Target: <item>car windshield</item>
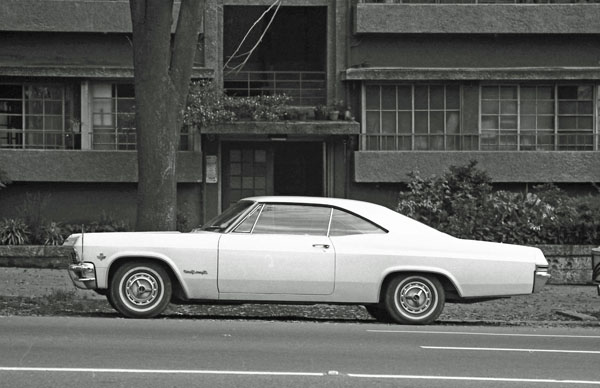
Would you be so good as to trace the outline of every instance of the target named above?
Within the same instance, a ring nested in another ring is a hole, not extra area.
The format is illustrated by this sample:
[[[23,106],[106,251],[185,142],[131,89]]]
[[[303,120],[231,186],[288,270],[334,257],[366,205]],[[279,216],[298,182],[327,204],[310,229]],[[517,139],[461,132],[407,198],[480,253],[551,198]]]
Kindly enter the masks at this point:
[[[239,216],[247,211],[251,207],[255,204],[255,202],[249,201],[240,201],[230,207],[222,213],[217,216],[209,221],[200,228],[200,230],[207,231],[216,231],[221,232],[227,229]]]

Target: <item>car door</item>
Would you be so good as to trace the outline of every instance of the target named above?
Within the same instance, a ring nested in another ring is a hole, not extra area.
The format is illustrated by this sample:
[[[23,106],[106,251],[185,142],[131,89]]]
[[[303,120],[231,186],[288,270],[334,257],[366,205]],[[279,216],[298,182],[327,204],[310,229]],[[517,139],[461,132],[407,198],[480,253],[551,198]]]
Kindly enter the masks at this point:
[[[333,293],[335,278],[335,251],[327,235],[332,209],[328,207],[290,204],[263,204],[233,231],[222,236],[219,243],[218,293],[257,294],[327,295]]]

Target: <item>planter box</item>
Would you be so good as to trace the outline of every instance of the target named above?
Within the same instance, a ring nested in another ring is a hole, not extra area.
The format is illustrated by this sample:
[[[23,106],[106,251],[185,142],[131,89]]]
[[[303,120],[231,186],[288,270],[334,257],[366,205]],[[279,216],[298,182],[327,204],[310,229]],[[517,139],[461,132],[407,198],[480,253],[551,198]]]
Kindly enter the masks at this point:
[[[549,271],[552,276],[548,284],[589,284],[592,279],[592,273],[591,250],[596,246],[588,245],[541,245],[536,247],[541,248],[549,263]]]
[[[56,246],[22,245],[24,246],[0,246],[0,267],[42,268],[53,269],[66,269],[71,260],[70,254],[73,247]]]

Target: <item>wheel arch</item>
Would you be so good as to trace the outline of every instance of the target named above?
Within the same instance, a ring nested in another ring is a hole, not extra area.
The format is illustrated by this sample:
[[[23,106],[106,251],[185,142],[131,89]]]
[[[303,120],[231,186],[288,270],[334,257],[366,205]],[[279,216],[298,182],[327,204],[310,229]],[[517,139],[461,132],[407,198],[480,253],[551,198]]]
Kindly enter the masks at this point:
[[[172,262],[167,258],[159,256],[146,254],[125,254],[115,258],[107,269],[107,290],[110,286],[115,272],[122,266],[127,263],[136,261],[139,262],[151,262],[160,265],[167,273],[171,281],[173,289],[173,296],[182,299],[186,299],[189,294],[187,289],[179,274],[176,270]]]
[[[387,273],[380,284],[378,295],[378,303],[382,303],[384,299],[384,295],[388,285],[392,280],[398,276],[421,275],[428,275],[435,276],[441,283],[446,293],[446,300],[460,299],[462,294],[460,287],[458,287],[455,279],[451,275],[435,269],[396,269]]]

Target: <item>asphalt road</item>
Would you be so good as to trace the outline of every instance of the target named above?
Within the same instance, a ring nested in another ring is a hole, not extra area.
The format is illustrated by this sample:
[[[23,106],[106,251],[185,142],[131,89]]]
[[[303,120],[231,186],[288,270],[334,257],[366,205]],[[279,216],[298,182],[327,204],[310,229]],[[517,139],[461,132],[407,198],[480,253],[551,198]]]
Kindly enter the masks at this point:
[[[0,387],[246,387],[506,387],[555,387],[600,386],[600,332],[595,328],[553,328],[432,326],[420,327],[373,324],[176,319],[132,320],[107,318],[20,317],[0,317]]]

